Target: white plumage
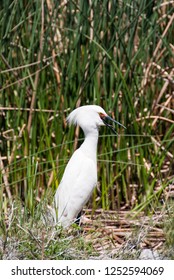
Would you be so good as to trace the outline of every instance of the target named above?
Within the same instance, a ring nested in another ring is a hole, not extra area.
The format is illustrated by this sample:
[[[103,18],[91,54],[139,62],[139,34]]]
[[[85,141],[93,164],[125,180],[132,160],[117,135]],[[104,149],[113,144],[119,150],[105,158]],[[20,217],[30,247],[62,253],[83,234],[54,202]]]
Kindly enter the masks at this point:
[[[106,113],[100,106],[94,105],[87,105],[78,108],[71,112],[67,119],[67,123],[72,124],[79,125],[82,129],[85,135],[85,139],[81,146],[74,153],[70,159],[65,169],[62,179],[58,188],[55,195],[55,222],[63,226],[63,227],[67,227],[73,223],[76,219],[78,214],[89,199],[97,183],[97,146],[100,126],[106,125],[113,129],[111,125],[106,123],[107,119],[111,120],[121,125],[121,124],[110,118]]]

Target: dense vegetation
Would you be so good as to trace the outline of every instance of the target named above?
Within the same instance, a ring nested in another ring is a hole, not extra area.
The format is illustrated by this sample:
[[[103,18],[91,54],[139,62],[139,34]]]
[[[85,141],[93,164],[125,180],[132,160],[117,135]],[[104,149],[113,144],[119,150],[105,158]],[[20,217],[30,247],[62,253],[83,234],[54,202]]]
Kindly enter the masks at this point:
[[[173,35],[174,21],[173,1],[132,0],[112,1],[80,0],[76,1],[36,0],[21,1],[3,0],[0,4],[0,124],[1,129],[0,138],[0,195],[1,221],[3,228],[8,210],[13,208],[15,202],[23,220],[23,213],[29,214],[34,217],[46,198],[46,204],[51,204],[54,192],[58,185],[66,163],[73,151],[83,141],[83,133],[77,128],[67,128],[66,123],[66,118],[69,112],[78,106],[89,104],[96,104],[101,106],[114,118],[125,125],[127,129],[118,128],[118,136],[113,135],[111,131],[101,128],[98,151],[98,178],[99,184],[90,201],[89,207],[115,210],[125,208],[140,211],[144,209],[154,211],[161,202],[165,203],[170,196],[168,191],[173,184],[174,176],[174,114],[173,81],[174,45]]]

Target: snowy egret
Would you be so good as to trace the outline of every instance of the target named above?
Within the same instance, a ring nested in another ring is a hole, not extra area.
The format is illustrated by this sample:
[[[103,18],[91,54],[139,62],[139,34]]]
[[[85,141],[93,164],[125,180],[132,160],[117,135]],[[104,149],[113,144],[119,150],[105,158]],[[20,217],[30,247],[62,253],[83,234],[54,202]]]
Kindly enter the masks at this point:
[[[55,194],[55,212],[54,214],[56,223],[64,227],[68,227],[79,218],[79,214],[86,203],[89,199],[91,195],[93,190],[97,184],[97,146],[100,126],[107,126],[114,130],[114,128],[106,121],[111,121],[116,123],[120,125],[125,128],[124,126],[107,115],[103,108],[99,106],[95,105],[87,105],[78,108],[72,111],[68,117],[66,121],[70,124],[79,125],[83,131],[85,136],[85,139],[81,146],[74,152],[68,163],[66,167],[61,181]]]

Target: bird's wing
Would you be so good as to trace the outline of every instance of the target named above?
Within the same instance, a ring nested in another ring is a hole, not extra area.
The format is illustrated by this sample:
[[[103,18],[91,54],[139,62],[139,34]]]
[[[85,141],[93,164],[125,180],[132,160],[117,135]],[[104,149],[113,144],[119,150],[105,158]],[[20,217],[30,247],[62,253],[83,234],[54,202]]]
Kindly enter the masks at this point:
[[[75,218],[89,198],[97,182],[97,170],[96,163],[85,155],[83,153],[81,150],[76,150],[76,151],[71,158],[67,165],[63,176],[60,184],[57,190],[55,197],[55,202],[57,209],[58,207],[58,211],[59,219],[62,215],[66,217],[69,215],[74,218]]]

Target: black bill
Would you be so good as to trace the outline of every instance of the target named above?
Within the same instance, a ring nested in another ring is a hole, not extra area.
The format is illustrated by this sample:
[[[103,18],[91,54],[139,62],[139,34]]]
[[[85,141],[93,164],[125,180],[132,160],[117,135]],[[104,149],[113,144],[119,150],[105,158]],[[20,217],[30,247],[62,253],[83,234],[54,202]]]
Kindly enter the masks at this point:
[[[114,128],[109,122],[108,124],[108,121],[113,122],[121,126],[126,129],[126,127],[117,121],[113,119],[109,116],[107,115],[108,116],[103,116],[102,119],[105,125],[111,129],[116,135],[117,133]]]

